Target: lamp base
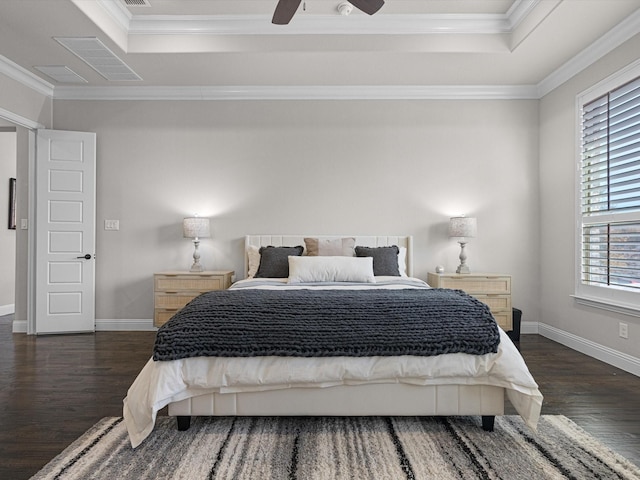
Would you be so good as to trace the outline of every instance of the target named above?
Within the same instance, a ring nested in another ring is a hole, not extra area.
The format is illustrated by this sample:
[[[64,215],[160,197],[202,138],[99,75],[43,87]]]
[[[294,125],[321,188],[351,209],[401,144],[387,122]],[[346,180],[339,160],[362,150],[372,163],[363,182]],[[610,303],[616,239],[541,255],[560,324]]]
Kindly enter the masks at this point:
[[[198,237],[196,237],[193,242],[194,244],[193,263],[190,269],[190,272],[201,272],[205,270],[203,268],[199,261],[200,259],[200,255],[198,250],[199,244],[200,243]]]
[[[459,265],[456,271],[457,274],[470,274],[470,270],[468,266],[466,264],[464,265],[460,264],[462,265]]]
[[[457,274],[469,274],[470,270],[466,263],[467,256],[465,250],[466,241],[457,241],[460,245],[461,249],[459,257],[460,261],[460,265],[458,267],[456,271]]]

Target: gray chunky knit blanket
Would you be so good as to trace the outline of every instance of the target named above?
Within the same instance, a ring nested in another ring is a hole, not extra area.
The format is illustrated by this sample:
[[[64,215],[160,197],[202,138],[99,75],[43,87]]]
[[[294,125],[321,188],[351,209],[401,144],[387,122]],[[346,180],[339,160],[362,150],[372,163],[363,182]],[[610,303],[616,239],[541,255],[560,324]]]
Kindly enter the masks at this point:
[[[489,308],[478,300],[459,290],[433,289],[311,290],[307,289],[278,291],[257,289],[216,291],[205,293],[194,299],[158,330],[153,355],[154,360],[161,361],[203,356],[237,357],[260,356],[293,356],[308,357],[331,356],[396,356],[405,355],[428,356],[459,352],[479,355],[498,351],[499,330]]]

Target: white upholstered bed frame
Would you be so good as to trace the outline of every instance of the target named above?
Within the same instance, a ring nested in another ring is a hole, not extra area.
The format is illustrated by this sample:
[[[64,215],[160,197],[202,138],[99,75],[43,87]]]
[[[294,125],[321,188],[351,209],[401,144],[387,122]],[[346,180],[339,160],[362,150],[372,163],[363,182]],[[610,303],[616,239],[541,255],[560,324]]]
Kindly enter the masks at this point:
[[[360,385],[344,385],[321,388],[294,388],[253,392],[205,394],[169,404],[168,414],[178,417],[179,429],[187,429],[190,416],[366,416],[370,415],[393,416],[420,416],[479,415],[483,417],[483,427],[488,430],[493,429],[493,418],[504,413],[505,388],[485,385],[416,385],[400,383],[377,383]],[[413,276],[413,265],[412,236],[356,236],[356,244],[370,247],[396,245],[407,248],[406,262],[407,274]],[[311,235],[250,235],[245,238],[245,246],[285,246],[304,245],[304,237],[327,238],[337,238],[341,236]],[[248,263],[245,253],[245,273]]]

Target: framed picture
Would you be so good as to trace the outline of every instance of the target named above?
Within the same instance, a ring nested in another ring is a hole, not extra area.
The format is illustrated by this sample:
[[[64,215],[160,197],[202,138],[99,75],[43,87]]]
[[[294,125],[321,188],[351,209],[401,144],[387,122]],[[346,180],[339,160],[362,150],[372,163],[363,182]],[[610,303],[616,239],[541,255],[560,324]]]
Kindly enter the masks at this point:
[[[9,178],[9,207],[8,228],[16,230],[16,178]]]

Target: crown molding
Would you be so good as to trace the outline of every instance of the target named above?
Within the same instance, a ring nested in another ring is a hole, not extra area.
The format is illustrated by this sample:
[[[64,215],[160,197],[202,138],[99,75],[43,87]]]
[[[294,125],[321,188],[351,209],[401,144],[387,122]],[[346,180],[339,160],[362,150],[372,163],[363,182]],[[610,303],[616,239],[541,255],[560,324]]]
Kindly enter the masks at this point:
[[[506,15],[510,30],[514,30],[525,19],[540,2],[540,0],[516,0],[506,14]]]
[[[50,97],[54,96],[54,86],[33,73],[18,65],[2,55],[0,55],[0,74],[3,74],[8,77],[29,88],[30,88],[43,95]]]
[[[125,6],[119,0],[97,0],[96,2],[102,7],[123,30],[129,30],[131,21],[133,16]],[[72,0],[76,5],[80,6],[79,4],[81,0]]]
[[[32,120],[0,107],[0,118],[8,121],[16,125],[31,129],[44,128],[46,127],[44,125]]]
[[[506,85],[488,86],[484,85],[470,86],[372,86],[368,85],[352,86],[333,86],[311,85],[309,86],[212,86],[190,87],[146,87],[142,86],[120,87],[56,87],[54,98],[62,100],[186,100],[209,101],[232,100],[405,100],[432,100],[436,99],[453,100],[465,99],[476,100],[490,100],[537,99],[537,89],[535,85],[512,86]]]
[[[187,34],[238,35],[289,35],[348,34],[352,35],[365,34],[383,34],[406,35],[443,33],[454,34],[496,34],[509,33],[539,4],[541,0],[516,0],[507,13],[501,14],[388,14],[380,13],[374,16],[356,14],[346,17],[338,15],[298,15],[293,22],[285,27],[271,24],[271,15],[162,15],[132,14],[117,0],[97,0],[103,12],[107,14],[129,35],[183,35]],[[79,7],[83,6],[81,0],[73,0]]]
[[[137,15],[130,20],[128,35],[188,35],[197,34],[220,35],[379,35],[469,34],[501,34],[511,32],[511,26],[508,18],[502,14],[477,14],[473,15],[455,14],[396,14],[368,16],[356,15],[345,17],[330,15],[300,16],[285,27],[271,23],[271,17],[266,15],[171,16],[153,15]]]
[[[541,98],[557,88],[574,76],[585,69],[640,32],[640,8],[615,27],[579,53],[574,57],[553,72],[538,84],[538,97]]]

